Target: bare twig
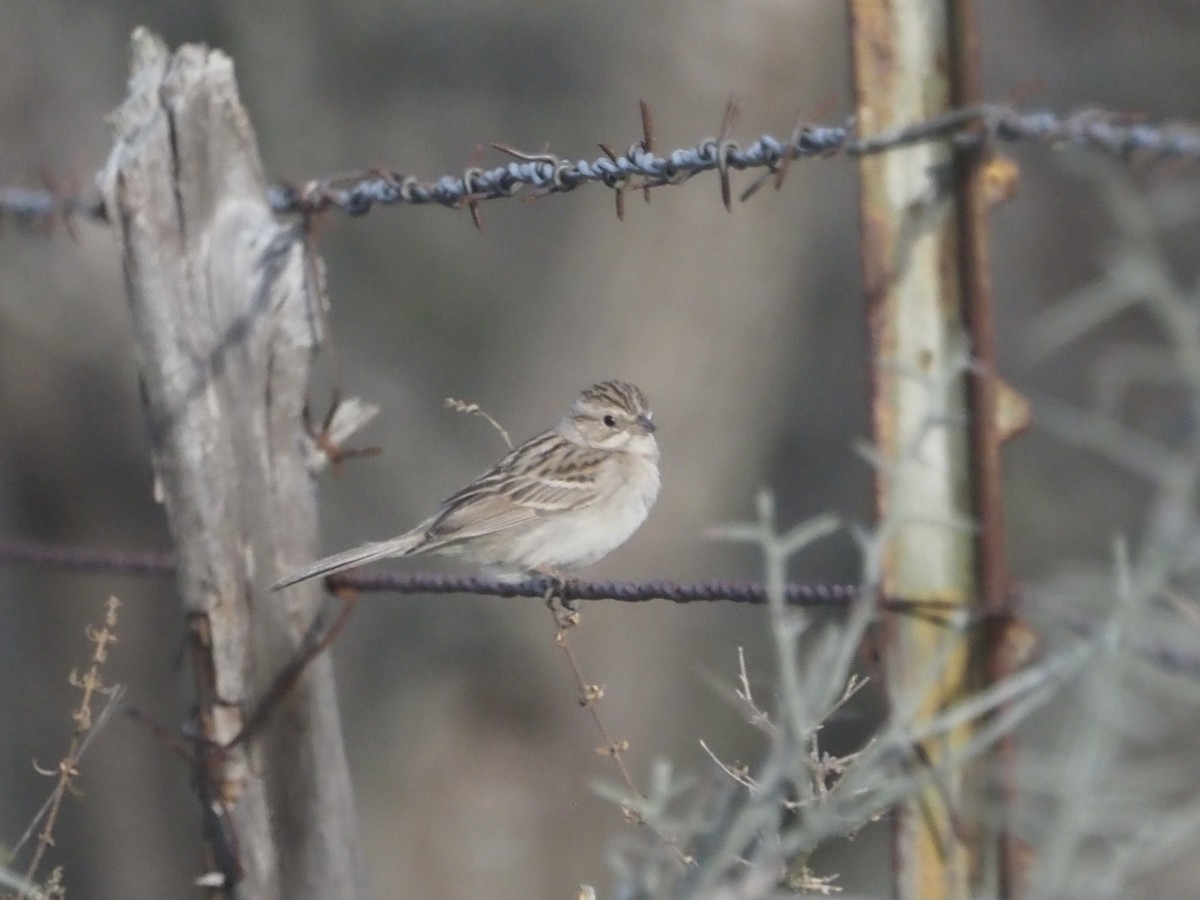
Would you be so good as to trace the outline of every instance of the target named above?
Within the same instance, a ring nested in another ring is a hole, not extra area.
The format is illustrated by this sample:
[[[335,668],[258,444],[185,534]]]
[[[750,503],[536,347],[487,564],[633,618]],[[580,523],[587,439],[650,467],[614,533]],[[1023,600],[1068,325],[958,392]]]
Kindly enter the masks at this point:
[[[510,435],[493,416],[477,404],[450,397],[446,397],[444,402],[446,407],[460,413],[477,415],[485,419],[502,437],[507,447],[511,450],[513,445]]]
[[[94,646],[89,667],[82,676],[73,670],[70,677],[71,684],[80,689],[82,695],[79,705],[72,713],[75,726],[67,751],[54,770],[42,773],[55,776],[57,780],[49,798],[31,823],[24,837],[16,844],[18,850],[40,821],[41,825],[32,856],[25,870],[24,879],[27,885],[35,883],[38,871],[46,852],[54,843],[54,832],[66,792],[74,790],[74,782],[79,773],[78,765],[92,735],[107,720],[109,711],[119,696],[119,689],[106,687],[101,680],[100,669],[107,660],[110,646],[117,641],[115,632],[119,602],[115,597],[110,597],[106,605],[104,624],[98,628],[89,628],[87,632],[88,639]],[[110,698],[99,718],[93,719],[92,703],[97,694],[106,694]],[[17,898],[29,897],[29,892],[23,888]]]
[[[568,638],[568,632],[580,624],[580,614],[566,606],[569,594],[560,583],[548,586],[544,595],[555,622],[555,643],[563,652],[568,662],[577,688],[581,707],[587,709],[604,745],[596,749],[598,754],[611,758],[629,795],[627,802],[621,803],[622,811],[628,821],[649,826],[661,841],[675,853],[680,863],[687,865],[693,861],[679,846],[677,839],[663,831],[659,824],[648,817],[648,802],[645,794],[637,785],[625,761],[625,755],[629,748],[628,740],[614,739],[599,710],[599,705],[604,696],[604,685],[587,681]],[[556,598],[562,602],[562,608],[556,607],[553,602]]]

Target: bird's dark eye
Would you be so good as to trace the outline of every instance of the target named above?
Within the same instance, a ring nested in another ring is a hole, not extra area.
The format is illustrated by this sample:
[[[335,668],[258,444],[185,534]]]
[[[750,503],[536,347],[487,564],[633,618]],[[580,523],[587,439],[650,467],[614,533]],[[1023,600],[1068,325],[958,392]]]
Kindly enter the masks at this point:
[[[606,426],[611,427],[615,427],[617,423],[615,417],[611,414],[606,414],[603,418],[603,422]]]

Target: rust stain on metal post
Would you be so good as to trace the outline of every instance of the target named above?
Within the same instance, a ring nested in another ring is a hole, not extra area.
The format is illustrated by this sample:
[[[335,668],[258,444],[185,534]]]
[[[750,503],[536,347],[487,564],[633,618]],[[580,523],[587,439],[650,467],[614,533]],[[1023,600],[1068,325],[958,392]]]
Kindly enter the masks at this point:
[[[968,381],[975,513],[979,522],[978,563],[981,598],[985,611],[996,616],[1005,613],[1008,582],[1004,540],[1000,469],[1001,424],[998,413],[998,379],[989,263],[986,185],[980,176],[986,150],[976,148],[958,152],[955,191],[959,223],[958,259],[964,320],[971,339],[972,357],[976,364]],[[977,46],[975,37],[973,2],[957,0],[950,6],[952,62],[951,95],[955,107],[980,102]]]
[[[986,176],[989,148],[959,149],[956,164],[956,196],[960,235],[959,260],[963,313],[975,363],[968,379],[968,403],[971,449],[974,516],[977,522],[976,563],[980,605],[988,617],[978,651],[982,656],[982,681],[993,683],[1010,674],[1014,655],[1009,645],[1010,580],[1006,553],[1000,452],[1003,441],[1024,429],[1022,424],[1011,429],[1005,417],[1008,409],[1024,400],[999,378],[991,284],[988,234],[989,186]],[[965,107],[982,101],[977,24],[974,0],[953,0],[947,12],[950,18],[951,99],[954,106]],[[997,894],[1002,897],[1015,896],[1022,880],[1010,834],[1002,830],[996,849],[999,855]],[[1014,780],[1015,748],[1011,736],[999,743],[996,758],[1006,804],[1011,801]],[[1028,423],[1028,404],[1024,402],[1024,425]]]
[[[868,324],[874,357],[872,412],[875,441],[883,462],[876,478],[877,511],[889,528],[882,587],[885,594],[948,601],[974,611],[1003,612],[1007,585],[999,475],[1000,425],[986,245],[986,200],[976,158],[964,158],[947,140],[860,159],[861,186],[860,214]],[[978,98],[978,79],[972,0],[852,0],[850,5],[857,117],[861,136],[933,117]],[[895,837],[897,895],[903,898],[968,897],[978,886],[988,849],[981,827],[981,782],[960,768],[939,768],[970,736],[964,728],[918,748],[914,754],[939,770],[936,784],[896,812]],[[927,721],[998,673],[996,647],[983,648],[925,622],[888,621],[888,690]]]

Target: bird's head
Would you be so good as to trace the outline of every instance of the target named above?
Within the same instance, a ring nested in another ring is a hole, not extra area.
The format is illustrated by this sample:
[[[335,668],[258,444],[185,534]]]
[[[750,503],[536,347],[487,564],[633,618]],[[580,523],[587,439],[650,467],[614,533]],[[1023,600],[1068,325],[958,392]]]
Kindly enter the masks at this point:
[[[656,429],[650,408],[642,391],[630,383],[612,380],[599,383],[583,391],[570,408],[560,423],[559,430],[567,439],[591,448],[623,451],[645,456],[657,456],[658,451],[654,433]]]

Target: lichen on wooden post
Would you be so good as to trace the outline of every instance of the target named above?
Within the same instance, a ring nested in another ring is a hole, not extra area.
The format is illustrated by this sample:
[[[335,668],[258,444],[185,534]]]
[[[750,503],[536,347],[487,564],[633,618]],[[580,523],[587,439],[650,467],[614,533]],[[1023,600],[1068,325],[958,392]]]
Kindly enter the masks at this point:
[[[113,116],[114,147],[99,181],[122,254],[151,446],[156,494],[165,507],[178,559],[177,579],[197,688],[199,731],[217,746],[239,733],[246,713],[292,654],[321,601],[319,585],[272,595],[268,588],[278,573],[312,557],[318,540],[315,498],[300,438],[301,417],[313,349],[320,335],[319,292],[308,282],[319,267],[306,264],[302,226],[277,221],[265,203],[265,180],[249,117],[239,101],[230,58],[202,46],[188,45],[171,54],[159,38],[140,28],[133,35],[129,96]],[[328,656],[316,660],[270,716],[263,731],[228,752],[198,752],[210,864],[237,881],[233,896],[260,898],[345,898],[361,896],[360,848],[331,666]]]

